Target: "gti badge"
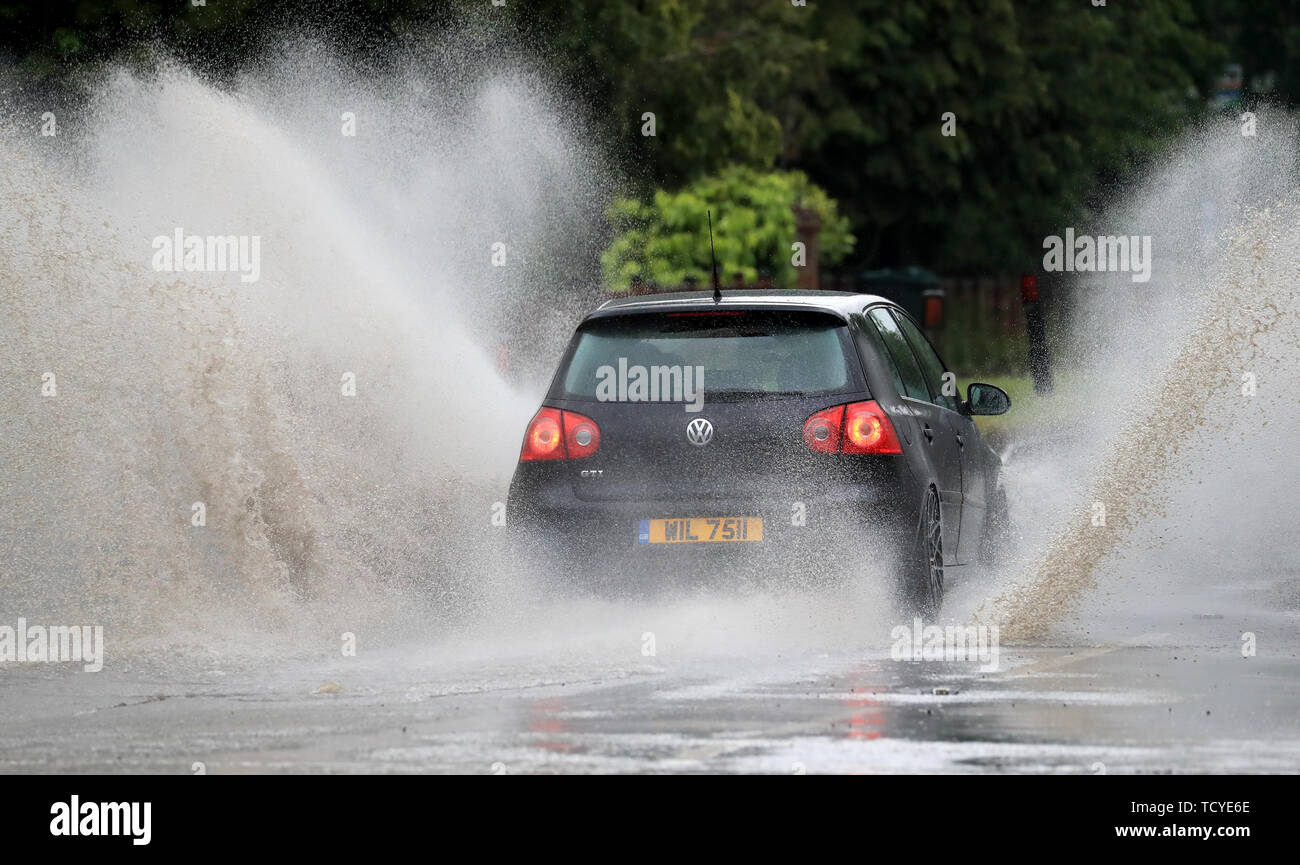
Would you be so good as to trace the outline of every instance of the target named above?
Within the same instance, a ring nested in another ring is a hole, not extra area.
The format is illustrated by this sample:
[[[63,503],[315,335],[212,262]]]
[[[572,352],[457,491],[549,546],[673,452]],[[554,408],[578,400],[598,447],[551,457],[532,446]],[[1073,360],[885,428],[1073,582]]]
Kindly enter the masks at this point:
[[[598,478],[603,476],[603,470],[581,470],[580,475],[581,477],[586,478],[596,477]]]
[[[689,442],[697,446],[704,446],[711,442],[714,434],[714,428],[711,422],[705,418],[695,418],[688,423],[686,435]]]

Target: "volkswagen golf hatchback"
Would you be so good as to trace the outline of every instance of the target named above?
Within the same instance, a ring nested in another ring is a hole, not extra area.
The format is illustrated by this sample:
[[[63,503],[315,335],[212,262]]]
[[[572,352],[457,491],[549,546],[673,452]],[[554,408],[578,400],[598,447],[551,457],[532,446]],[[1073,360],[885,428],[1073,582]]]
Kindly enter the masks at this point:
[[[881,297],[841,292],[772,290],[665,294],[608,301],[583,319],[568,346],[540,409],[528,424],[509,495],[508,524],[525,553],[570,576],[597,582],[616,572],[621,580],[655,581],[656,575],[705,562],[712,571],[797,560],[807,565],[851,569],[865,557],[886,557],[901,599],[918,612],[934,612],[942,602],[945,574],[987,552],[1005,521],[1005,497],[999,489],[1000,458],[985,444],[972,417],[1008,411],[1007,393],[989,384],[970,384],[963,400],[954,379],[922,331],[901,307]]]

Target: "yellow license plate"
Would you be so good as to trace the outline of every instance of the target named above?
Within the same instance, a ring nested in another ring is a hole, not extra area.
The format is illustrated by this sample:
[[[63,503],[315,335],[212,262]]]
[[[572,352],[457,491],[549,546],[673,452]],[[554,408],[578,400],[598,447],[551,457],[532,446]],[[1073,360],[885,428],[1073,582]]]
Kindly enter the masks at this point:
[[[638,534],[638,543],[704,543],[758,541],[763,541],[763,519],[756,517],[696,517],[690,518],[651,519],[639,521]]]

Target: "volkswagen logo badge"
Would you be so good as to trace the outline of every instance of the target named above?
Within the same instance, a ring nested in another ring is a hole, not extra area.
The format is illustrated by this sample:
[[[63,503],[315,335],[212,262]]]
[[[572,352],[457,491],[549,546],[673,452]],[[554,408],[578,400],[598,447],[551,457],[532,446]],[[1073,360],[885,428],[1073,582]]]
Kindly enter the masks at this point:
[[[688,442],[697,446],[703,446],[710,443],[714,434],[713,424],[706,418],[695,418],[689,422],[686,433]]]

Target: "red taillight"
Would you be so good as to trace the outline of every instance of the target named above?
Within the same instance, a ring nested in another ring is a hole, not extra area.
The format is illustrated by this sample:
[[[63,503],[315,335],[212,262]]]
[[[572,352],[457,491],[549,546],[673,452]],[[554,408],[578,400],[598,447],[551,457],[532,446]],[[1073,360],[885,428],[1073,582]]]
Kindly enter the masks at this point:
[[[841,405],[814,414],[805,422],[803,438],[806,444],[815,451],[826,453],[835,453],[839,451],[844,411],[845,406]]]
[[[579,414],[546,407],[540,409],[528,425],[520,457],[521,461],[575,458],[589,457],[597,451],[600,441],[599,429],[593,420]]]
[[[847,405],[845,412],[845,422],[842,448],[844,453],[861,453],[902,454],[901,446],[891,422],[884,412],[874,400]]]
[[[562,425],[562,414],[558,409],[541,408],[528,425],[520,458],[522,460],[564,459],[565,455],[561,431]]]
[[[867,454],[902,454],[901,446],[890,420],[874,400],[831,407],[813,415],[804,424],[804,441],[813,450],[826,453]]]
[[[565,442],[569,458],[581,458],[589,456],[596,452],[600,443],[600,432],[594,421],[577,413],[565,411],[561,412],[565,431]]]

